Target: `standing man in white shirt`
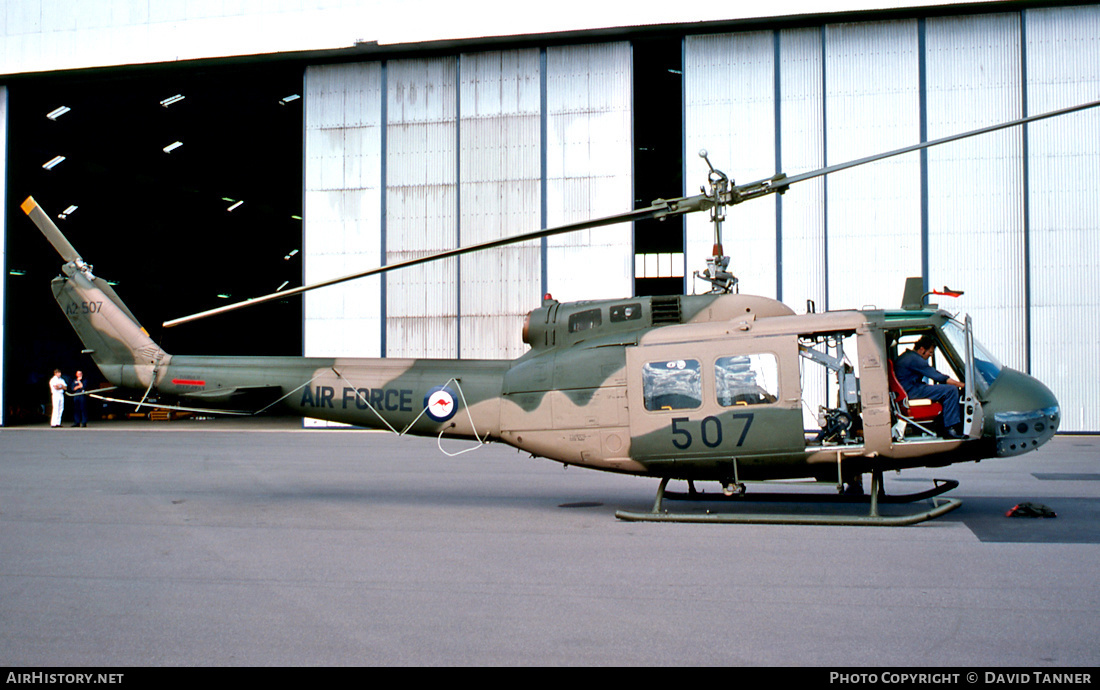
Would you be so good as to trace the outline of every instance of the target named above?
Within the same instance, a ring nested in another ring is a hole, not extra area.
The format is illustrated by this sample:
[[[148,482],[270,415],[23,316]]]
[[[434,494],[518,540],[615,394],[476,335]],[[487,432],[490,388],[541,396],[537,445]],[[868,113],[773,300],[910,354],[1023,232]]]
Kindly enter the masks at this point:
[[[55,369],[53,376],[49,381],[49,385],[51,396],[52,411],[51,418],[51,427],[56,428],[61,428],[61,421],[64,404],[64,393],[67,387],[66,381],[62,378],[60,370]]]

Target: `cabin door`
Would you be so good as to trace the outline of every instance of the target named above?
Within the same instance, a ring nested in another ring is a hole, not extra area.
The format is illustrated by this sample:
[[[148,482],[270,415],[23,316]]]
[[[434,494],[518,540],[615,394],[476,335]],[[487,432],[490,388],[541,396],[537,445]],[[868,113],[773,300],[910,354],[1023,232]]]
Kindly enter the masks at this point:
[[[717,463],[781,454],[802,456],[805,445],[802,420],[797,339],[793,336],[764,337],[654,345],[628,348],[628,392],[632,439],[631,454],[636,460],[701,461],[712,460]]]

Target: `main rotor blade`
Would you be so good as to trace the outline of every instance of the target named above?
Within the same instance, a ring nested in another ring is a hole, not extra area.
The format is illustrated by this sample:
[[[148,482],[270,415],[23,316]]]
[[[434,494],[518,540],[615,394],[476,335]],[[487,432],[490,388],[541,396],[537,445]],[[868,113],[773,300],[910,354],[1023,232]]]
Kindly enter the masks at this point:
[[[266,295],[164,322],[163,327],[168,328],[216,315],[361,278],[461,255],[576,231],[609,225],[684,213],[709,207],[707,198],[701,194],[694,197],[669,201],[659,200],[649,207],[602,218],[565,225],[452,249],[311,284]]]
[[[581,222],[509,237],[441,252],[247,300],[164,322],[163,327],[168,328],[254,305],[357,279],[465,254],[570,232],[621,223],[682,214],[710,209],[715,203],[706,194],[691,197],[656,201],[649,207],[599,219]],[[967,138],[1099,106],[1100,100],[1086,103],[965,132],[830,166],[788,177],[782,174],[747,184],[734,186],[721,200],[721,204],[736,204],[768,194],[785,191],[792,184],[888,158]]]
[[[28,198],[21,204],[21,208],[58,252],[64,261],[82,263],[82,258],[49,217],[38,205],[32,196]]]
[[[967,138],[1100,106],[1100,100],[1052,111],[932,140],[822,168],[788,177],[774,177],[735,187],[733,203],[738,203],[771,191],[785,191],[789,185],[888,158]]]

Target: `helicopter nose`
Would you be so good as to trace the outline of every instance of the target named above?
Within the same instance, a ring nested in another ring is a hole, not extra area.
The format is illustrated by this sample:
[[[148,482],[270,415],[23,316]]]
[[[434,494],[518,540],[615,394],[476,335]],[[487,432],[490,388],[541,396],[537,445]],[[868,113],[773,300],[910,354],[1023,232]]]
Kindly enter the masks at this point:
[[[1060,409],[1054,394],[1042,383],[1028,375],[1005,368],[988,391],[988,401],[983,404],[985,419],[985,434],[994,438],[997,457],[1018,455],[1037,448],[1052,438],[1060,423]]]

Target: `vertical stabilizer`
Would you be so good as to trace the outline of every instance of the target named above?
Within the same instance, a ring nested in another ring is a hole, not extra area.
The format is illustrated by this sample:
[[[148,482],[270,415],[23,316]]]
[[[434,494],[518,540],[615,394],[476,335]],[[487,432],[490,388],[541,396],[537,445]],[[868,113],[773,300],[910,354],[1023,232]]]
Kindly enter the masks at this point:
[[[159,363],[166,355],[136,320],[107,283],[99,278],[78,270],[70,263],[63,266],[64,275],[53,280],[53,291],[56,300],[93,359],[100,367],[119,364],[146,365]]]
[[[81,257],[49,217],[29,196],[20,207],[39,228],[66,262],[62,267],[63,275],[54,279],[52,285],[54,296],[65,315],[83,343],[85,348],[107,379],[116,384],[125,379],[149,385],[159,367],[167,363],[169,356],[156,344],[107,282],[93,274],[91,267]]]

